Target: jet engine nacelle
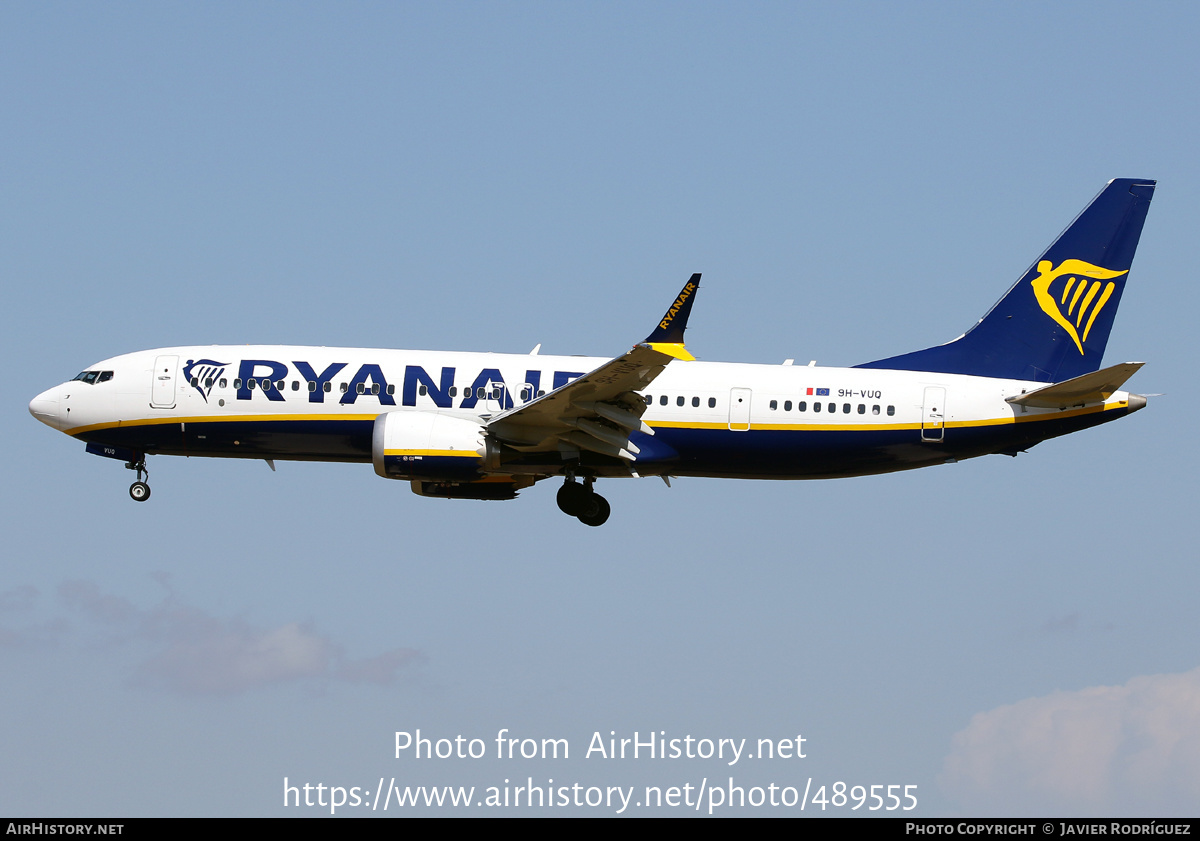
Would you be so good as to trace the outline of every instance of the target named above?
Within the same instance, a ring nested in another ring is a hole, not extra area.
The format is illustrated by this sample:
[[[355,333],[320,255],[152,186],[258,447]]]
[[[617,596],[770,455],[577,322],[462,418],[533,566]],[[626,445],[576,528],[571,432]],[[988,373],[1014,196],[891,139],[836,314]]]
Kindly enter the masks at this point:
[[[495,444],[490,443],[485,428],[476,420],[456,417],[434,412],[400,410],[383,414],[374,421],[372,441],[372,458],[376,474],[386,478],[411,480],[416,479],[454,481],[469,481],[481,477]]]

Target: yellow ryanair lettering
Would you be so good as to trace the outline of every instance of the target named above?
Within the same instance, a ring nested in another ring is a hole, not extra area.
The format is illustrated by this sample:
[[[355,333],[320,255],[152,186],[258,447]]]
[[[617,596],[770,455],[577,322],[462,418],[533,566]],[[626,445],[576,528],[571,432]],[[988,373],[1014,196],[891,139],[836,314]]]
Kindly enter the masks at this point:
[[[1125,275],[1127,271],[1113,271],[1076,259],[1065,259],[1055,269],[1051,261],[1043,260],[1037,264],[1038,275],[1031,282],[1036,298],[1042,310],[1067,331],[1081,354],[1093,324],[1115,289],[1111,279]],[[1063,276],[1068,276],[1058,301],[1050,291],[1052,284]],[[1067,304],[1067,311],[1065,316],[1060,307]],[[1088,319],[1084,325],[1085,314]]]
[[[663,329],[667,328],[674,317],[681,308],[686,300],[695,289],[696,285],[689,282],[666,313],[659,326]]]

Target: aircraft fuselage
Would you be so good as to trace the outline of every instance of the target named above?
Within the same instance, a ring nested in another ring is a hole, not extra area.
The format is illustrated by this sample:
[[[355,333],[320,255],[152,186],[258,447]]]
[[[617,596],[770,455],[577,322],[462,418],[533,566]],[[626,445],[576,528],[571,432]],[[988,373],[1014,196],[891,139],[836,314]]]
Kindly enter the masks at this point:
[[[176,347],[132,353],[99,362],[73,380],[34,397],[29,409],[39,420],[88,443],[88,452],[122,460],[138,473],[129,495],[138,502],[150,498],[145,456],[160,454],[286,460],[369,462],[383,478],[408,480],[418,495],[504,500],[540,480],[562,475],[557,506],[589,526],[602,525],[610,515],[609,502],[593,490],[597,478],[646,475],[778,479],[830,478],[892,472],[994,453],[1016,454],[1043,440],[1116,419],[1145,406],[1145,398],[1120,389],[1142,363],[1100,367],[1156,182],[1142,179],[1113,179],[973,328],[951,342],[849,368],[699,362],[684,346],[684,334],[701,278],[693,273],[647,338],[616,358],[277,346]]]
[[[372,461],[372,429],[378,415],[390,412],[431,412],[484,423],[598,367],[608,360],[593,357],[268,346],[171,347],[117,356],[88,367],[98,377],[67,382],[36,397],[30,408],[38,419],[88,443],[148,454],[353,462]],[[1005,400],[1045,385],[1036,382],[920,372],[696,361],[668,366],[640,395],[647,403],[642,419],[656,434],[633,433],[630,439],[642,449],[633,465],[637,474],[772,479],[828,478],[890,472],[998,452],[1014,453],[1049,438],[1116,419],[1145,404],[1116,391],[1105,402],[1068,409],[1028,409]],[[497,470],[510,475],[556,475],[582,460],[596,476],[630,476],[630,468],[614,460],[564,445],[555,453],[502,453]]]

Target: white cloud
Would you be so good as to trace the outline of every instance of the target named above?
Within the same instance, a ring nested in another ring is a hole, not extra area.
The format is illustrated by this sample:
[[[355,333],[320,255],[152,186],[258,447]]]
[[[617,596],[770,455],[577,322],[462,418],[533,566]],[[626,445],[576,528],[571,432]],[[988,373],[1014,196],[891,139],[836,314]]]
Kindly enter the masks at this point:
[[[337,677],[348,682],[359,683],[365,682],[385,685],[394,682],[401,667],[422,658],[420,653],[414,649],[400,647],[373,658],[343,662],[338,669]]]
[[[142,675],[178,691],[206,693],[239,692],[256,686],[309,677],[320,677],[327,673],[336,652],[335,646],[309,629],[294,623],[268,630],[254,629],[237,622],[221,623],[213,619],[203,627],[191,627],[186,632],[174,635],[167,647],[144,664]]]
[[[1185,673],[1135,677],[1122,686],[1102,686],[1032,698],[975,715],[967,727],[956,734],[940,780],[943,787],[969,814],[1147,815],[1172,813],[1189,815],[1200,800],[1200,672],[1200,667]]]
[[[140,682],[187,694],[225,694],[242,692],[263,686],[307,679],[386,684],[393,682],[402,667],[420,657],[410,648],[397,648],[366,660],[347,660],[341,646],[309,625],[293,622],[272,628],[258,628],[240,619],[223,619],[182,603],[169,589],[162,603],[144,610],[123,598],[104,593],[91,581],[68,581],[58,587],[61,600],[71,612],[109,631],[106,646],[149,645],[152,652],[136,671]],[[0,628],[0,645],[12,644]]]
[[[21,626],[15,629],[6,625],[0,625],[0,648],[15,649],[41,648],[56,645],[68,630],[67,622],[59,618],[37,621],[30,621],[29,616],[33,614],[39,594],[38,590],[31,586],[25,585],[0,593],[0,617],[7,622],[17,620]]]

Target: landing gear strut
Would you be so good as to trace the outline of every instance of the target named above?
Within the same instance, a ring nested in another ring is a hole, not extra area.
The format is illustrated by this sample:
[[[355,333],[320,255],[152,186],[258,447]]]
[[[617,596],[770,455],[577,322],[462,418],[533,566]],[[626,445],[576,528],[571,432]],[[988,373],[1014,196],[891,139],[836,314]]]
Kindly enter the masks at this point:
[[[151,490],[148,484],[145,480],[148,479],[148,470],[145,463],[145,459],[144,455],[139,455],[138,460],[126,463],[125,467],[136,471],[137,479],[129,488],[129,495],[134,501],[143,502],[150,498]]]
[[[558,507],[569,516],[575,517],[585,524],[591,526],[600,526],[606,522],[611,512],[610,505],[606,499],[593,491],[594,477],[587,477],[582,484],[576,482],[573,476],[569,474],[556,496]]]

